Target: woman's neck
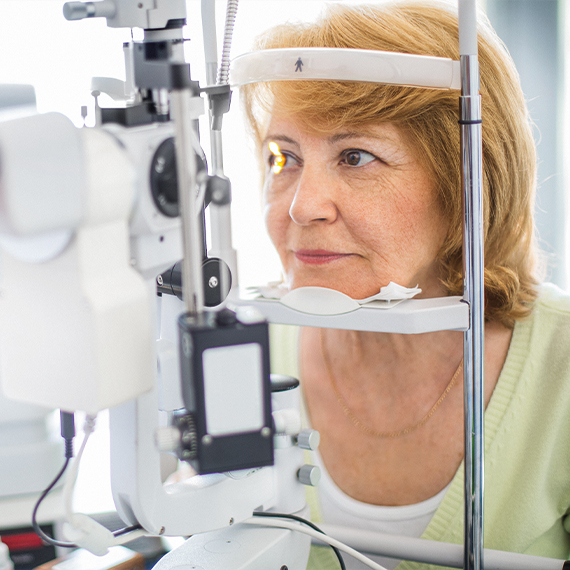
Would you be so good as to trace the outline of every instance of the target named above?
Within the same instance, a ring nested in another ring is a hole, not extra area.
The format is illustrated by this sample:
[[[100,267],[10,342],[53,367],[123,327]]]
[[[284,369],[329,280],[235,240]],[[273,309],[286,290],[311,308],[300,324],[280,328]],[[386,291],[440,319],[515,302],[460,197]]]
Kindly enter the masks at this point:
[[[453,331],[442,331],[413,335],[377,333],[372,332],[333,330],[323,330],[322,349],[324,356],[329,358],[332,367],[348,376],[343,382],[363,387],[364,382],[375,386],[377,390],[385,386],[392,394],[400,388],[404,393],[416,384],[427,382],[446,385],[446,381],[459,365],[463,356],[463,336],[461,332]],[[362,372],[357,379],[356,374],[345,374],[352,370]]]

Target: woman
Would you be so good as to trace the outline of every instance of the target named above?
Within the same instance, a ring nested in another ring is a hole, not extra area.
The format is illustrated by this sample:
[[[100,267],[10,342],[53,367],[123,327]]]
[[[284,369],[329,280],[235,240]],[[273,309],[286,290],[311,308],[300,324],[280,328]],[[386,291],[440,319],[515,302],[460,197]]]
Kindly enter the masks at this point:
[[[268,231],[279,254],[289,287],[322,286],[339,290],[356,299],[371,296],[390,281],[409,287],[420,286],[423,298],[462,294],[462,213],[457,92],[365,84],[309,81],[257,84],[244,89],[246,112],[264,164],[264,196]],[[570,504],[570,423],[565,410],[570,402],[570,300],[552,286],[538,285],[532,215],[535,185],[535,153],[527,111],[514,66],[492,29],[481,24],[479,42],[483,110],[486,294],[485,358],[486,454],[485,547],[563,558],[570,554],[570,537],[563,524]],[[316,518],[331,523],[458,543],[463,542],[463,455],[462,332],[451,331],[411,335],[275,327],[272,342],[273,371],[301,377],[309,421],[322,434],[318,460],[325,472],[319,492]],[[458,59],[457,19],[450,7],[438,4],[400,2],[395,4],[355,7],[332,5],[315,24],[278,26],[259,38],[257,49],[292,47],[343,47],[414,53]],[[404,561],[398,569],[419,567]]]

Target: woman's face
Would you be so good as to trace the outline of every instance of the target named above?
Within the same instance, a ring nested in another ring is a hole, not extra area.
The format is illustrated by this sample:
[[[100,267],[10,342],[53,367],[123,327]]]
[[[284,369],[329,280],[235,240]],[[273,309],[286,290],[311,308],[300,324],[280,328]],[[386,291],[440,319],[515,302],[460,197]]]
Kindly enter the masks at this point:
[[[421,286],[423,297],[445,295],[439,283],[436,256],[447,234],[448,224],[441,211],[433,182],[398,128],[390,124],[379,124],[356,129],[347,128],[321,136],[312,135],[296,120],[274,116],[270,123],[263,150],[267,170],[264,188],[265,218],[269,234],[280,256],[287,281],[292,289],[305,286],[320,286],[338,290],[358,300],[374,294],[391,281],[407,287]]]

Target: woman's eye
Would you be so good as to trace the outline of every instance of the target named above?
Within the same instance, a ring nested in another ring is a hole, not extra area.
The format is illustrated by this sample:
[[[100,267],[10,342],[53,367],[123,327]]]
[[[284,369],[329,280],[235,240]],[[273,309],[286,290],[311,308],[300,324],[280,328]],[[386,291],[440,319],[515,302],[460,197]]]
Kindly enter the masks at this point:
[[[342,162],[350,166],[363,166],[371,162],[377,158],[370,153],[362,150],[348,150],[343,153],[342,158]]]
[[[299,164],[299,162],[293,155],[286,153],[281,152],[278,145],[275,142],[269,143],[269,148],[271,152],[269,156],[268,161],[270,167],[276,175],[280,172],[285,168],[288,168]]]
[[[282,153],[277,155],[273,155],[273,154],[269,156],[269,165],[272,169],[274,173],[278,173],[285,168],[289,167],[294,166],[297,162],[295,158],[287,154]]]

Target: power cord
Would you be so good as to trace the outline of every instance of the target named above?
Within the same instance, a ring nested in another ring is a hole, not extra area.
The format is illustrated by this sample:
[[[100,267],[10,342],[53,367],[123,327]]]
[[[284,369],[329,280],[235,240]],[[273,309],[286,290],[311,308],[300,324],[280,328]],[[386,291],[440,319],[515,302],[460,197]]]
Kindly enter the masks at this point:
[[[33,510],[32,517],[32,526],[37,535],[45,542],[54,546],[66,548],[76,548],[75,543],[59,541],[47,535],[41,528],[37,521],[37,514],[40,506],[45,498],[61,479],[74,455],[73,450],[73,439],[75,435],[74,413],[70,412],[60,411],[61,434],[65,441],[65,463],[54,479],[43,492],[36,503]]]
[[[77,546],[72,543],[59,541],[45,534],[37,522],[37,513],[41,504],[45,498],[62,477],[68,466],[71,458],[66,458],[64,465],[51,483],[43,492],[34,507],[32,515],[32,526],[37,535],[45,542],[54,546],[66,548],[74,548]]]
[[[261,525],[287,529],[307,534],[314,538],[337,548],[357,559],[374,570],[386,570],[384,567],[365,556],[356,550],[337,540],[321,532],[316,531],[312,528],[307,528],[295,522],[284,520],[268,520],[263,523],[255,520],[255,517],[242,521],[247,524]],[[282,517],[282,515],[275,514],[276,517]],[[286,515],[285,518],[290,518],[290,515]],[[253,513],[258,516],[261,513]]]
[[[269,512],[254,512],[253,516],[257,517],[261,517],[284,518],[293,520],[299,522],[308,526],[318,532],[326,536],[326,534],[318,527],[315,524],[308,520],[298,516],[290,514],[279,513]],[[338,549],[334,546],[330,545],[336,556],[339,562],[341,570],[346,570],[346,568],[342,555]]]
[[[60,414],[61,430],[61,434],[65,441],[65,463],[54,479],[42,493],[35,505],[32,514],[32,526],[37,535],[46,543],[57,547],[68,548],[78,548],[79,546],[72,542],[60,541],[46,534],[41,528],[37,520],[37,514],[40,506],[45,498],[60,480],[66,471],[73,456],[73,440],[75,436],[75,432],[74,413],[61,411]],[[67,497],[68,509],[70,509],[71,503],[71,492],[77,473],[78,464],[89,437],[95,426],[95,418],[92,416],[87,416],[85,424],[85,436],[74,466],[73,479],[70,483],[70,487],[64,493]],[[116,543],[123,543],[132,539],[126,535],[132,532],[138,531],[143,528],[139,525],[134,525],[114,531],[112,534],[119,539]]]

